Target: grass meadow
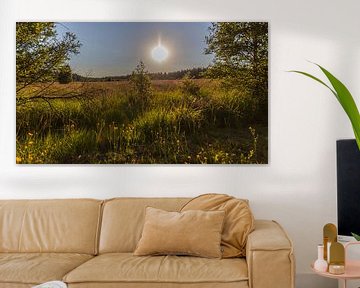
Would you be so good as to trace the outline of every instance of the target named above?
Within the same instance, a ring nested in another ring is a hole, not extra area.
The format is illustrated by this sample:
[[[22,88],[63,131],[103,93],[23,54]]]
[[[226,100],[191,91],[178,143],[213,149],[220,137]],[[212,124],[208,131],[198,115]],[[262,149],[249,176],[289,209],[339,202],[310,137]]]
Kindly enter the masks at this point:
[[[17,105],[16,142],[16,163],[27,164],[124,164],[149,164],[153,163],[162,164],[205,164],[244,164],[267,163],[268,135],[267,118],[263,120],[254,119],[257,102],[249,93],[240,89],[224,89],[218,80],[202,79],[184,79],[182,80],[152,80],[150,92],[145,96],[136,92],[127,81],[56,84],[53,89],[65,91],[82,91],[82,97],[52,99],[50,103],[41,99]],[[39,86],[27,87],[28,92],[34,95]]]

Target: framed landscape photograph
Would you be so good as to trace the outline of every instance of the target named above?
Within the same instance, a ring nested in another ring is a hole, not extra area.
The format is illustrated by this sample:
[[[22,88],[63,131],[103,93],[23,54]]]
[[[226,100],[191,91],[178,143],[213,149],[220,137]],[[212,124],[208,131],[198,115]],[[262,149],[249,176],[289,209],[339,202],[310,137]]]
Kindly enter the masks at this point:
[[[21,164],[267,164],[268,158],[268,23],[263,22],[16,22],[16,163]]]

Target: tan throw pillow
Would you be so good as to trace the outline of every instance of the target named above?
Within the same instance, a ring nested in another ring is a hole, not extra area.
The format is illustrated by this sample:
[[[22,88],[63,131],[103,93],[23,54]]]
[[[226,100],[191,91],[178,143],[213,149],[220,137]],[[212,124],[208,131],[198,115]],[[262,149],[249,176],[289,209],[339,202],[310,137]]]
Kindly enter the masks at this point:
[[[222,258],[243,257],[246,253],[246,243],[248,234],[254,230],[254,218],[248,204],[248,200],[241,200],[225,194],[203,194],[191,200],[182,207],[181,211],[196,210],[202,210],[213,211],[222,210],[226,212],[223,231],[221,245],[223,253],[222,254]]]
[[[221,258],[221,235],[225,213],[224,211],[200,211],[170,212],[150,207],[146,208],[145,220],[141,237],[133,254],[138,256],[151,255],[188,255],[212,258]]]

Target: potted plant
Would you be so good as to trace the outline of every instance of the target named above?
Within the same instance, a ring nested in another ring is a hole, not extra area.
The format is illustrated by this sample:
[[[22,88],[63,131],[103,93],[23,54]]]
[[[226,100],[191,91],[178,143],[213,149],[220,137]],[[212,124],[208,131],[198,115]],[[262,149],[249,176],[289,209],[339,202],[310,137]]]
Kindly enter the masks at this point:
[[[329,89],[334,95],[342,106],[350,121],[353,129],[357,145],[360,152],[360,114],[353,97],[345,85],[327,70],[318,64],[314,63],[315,65],[319,67],[329,81],[331,86],[327,84],[323,81],[316,77],[306,72],[294,70],[290,71],[304,75],[320,83]],[[354,238],[358,241],[360,241],[360,235],[353,233],[351,233]]]

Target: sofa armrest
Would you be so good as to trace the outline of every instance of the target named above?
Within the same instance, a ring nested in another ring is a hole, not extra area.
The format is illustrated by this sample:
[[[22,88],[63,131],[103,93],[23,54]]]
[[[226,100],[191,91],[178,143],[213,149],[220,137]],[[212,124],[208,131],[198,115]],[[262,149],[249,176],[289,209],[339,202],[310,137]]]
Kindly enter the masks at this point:
[[[283,288],[294,288],[295,262],[293,252],[293,246],[291,241],[282,227],[277,222],[268,220],[255,220],[255,229],[248,237],[246,251],[246,258],[248,267],[249,281],[249,288],[266,288],[270,287]]]

